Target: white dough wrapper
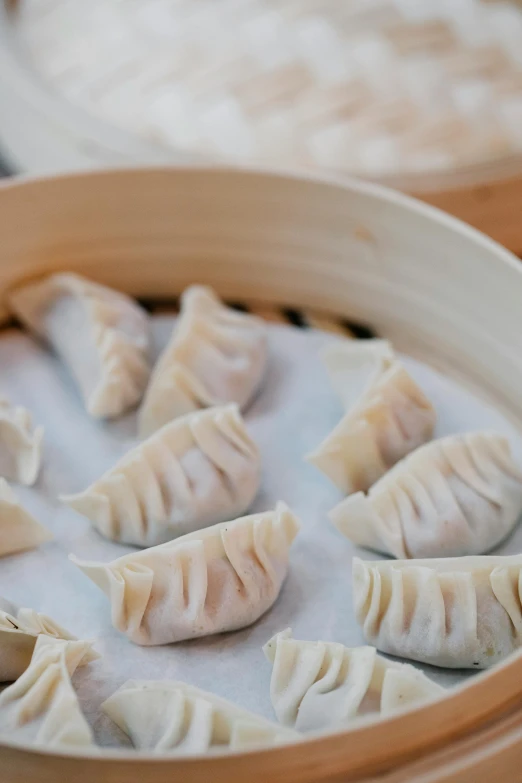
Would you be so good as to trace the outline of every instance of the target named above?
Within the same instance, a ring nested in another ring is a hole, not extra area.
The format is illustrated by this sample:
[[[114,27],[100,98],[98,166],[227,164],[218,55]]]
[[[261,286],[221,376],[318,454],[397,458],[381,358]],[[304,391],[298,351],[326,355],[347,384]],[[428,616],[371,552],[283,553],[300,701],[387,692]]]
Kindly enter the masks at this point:
[[[150,373],[148,354],[150,345],[149,320],[144,310],[128,296],[72,273],[58,273],[37,281],[27,283],[11,291],[8,298],[11,309],[36,335],[48,342],[69,369],[81,392],[88,413],[95,418],[111,418],[119,416],[139,403],[143,395]]]
[[[139,429],[141,437],[146,437],[171,420],[202,408],[235,402],[242,408],[246,406],[256,391],[263,377],[267,358],[267,331],[264,322],[256,316],[235,311],[224,306],[212,290],[202,286],[190,286],[181,297],[181,311],[172,336],[154,368],[139,414]]]
[[[497,545],[512,531],[522,512],[522,471],[512,458],[508,439],[496,433],[478,432],[448,436],[424,445],[397,464],[371,488],[368,494],[356,493],[345,499],[330,512],[330,519],[343,534],[356,544],[403,559],[408,558],[450,557],[483,554]]]
[[[355,614],[367,641],[386,653],[442,667],[480,669],[492,666],[520,647],[522,640],[522,555],[509,556],[482,556],[438,559],[365,562],[355,557],[353,561],[353,598]]]
[[[30,412],[22,406],[13,406],[4,398],[0,396],[0,476],[24,485],[30,486],[34,484],[40,470],[44,430],[42,426],[32,429],[32,418]]]
[[[0,737],[54,749],[70,747],[86,747],[94,744],[91,730],[82,712],[70,679],[77,667],[93,660],[93,652],[89,642],[54,639],[47,636],[38,636],[30,665],[16,681],[0,693]]]
[[[141,681],[129,680],[101,705],[101,709],[129,736],[135,748],[175,755],[203,755],[208,752],[246,750],[283,744],[297,741],[301,738],[297,732],[286,729],[213,694],[182,682],[172,681]]]
[[[77,641],[76,637],[49,617],[28,608],[18,608],[2,599],[0,613],[0,682],[12,681],[18,678],[29,666],[37,639],[41,635],[64,640]],[[92,650],[86,652],[85,662],[96,659],[98,655]]]
[[[366,491],[398,461],[432,437],[436,419],[436,413],[430,401],[394,354],[390,344],[384,340],[347,341],[327,347],[324,357],[334,387],[341,397],[347,411],[339,423],[314,452],[307,455],[306,459],[324,473],[346,494],[358,491]]]
[[[283,725],[306,731],[338,728],[362,715],[374,714],[385,716],[399,709],[425,701],[441,698],[446,690],[428,678],[423,672],[408,664],[392,662],[378,655],[375,648],[368,646],[348,648],[339,643],[295,640],[289,628],[273,636],[263,648],[266,657],[273,665],[270,690],[272,704],[278,719]]]
[[[256,514],[207,528],[162,545],[126,555],[110,563],[84,562],[71,555],[71,560],[110,598],[112,625],[139,645],[160,645],[242,628],[251,624],[270,608],[278,596],[287,573],[290,547],[300,527],[298,520],[282,502],[274,510]]]
[[[332,342],[323,349],[321,357],[325,365],[332,388],[342,402],[345,411],[349,411],[357,403],[371,392],[375,385],[390,366],[397,361],[391,342],[382,339],[346,340]]]
[[[248,509],[259,489],[261,470],[260,453],[250,437],[236,404],[196,412],[170,422],[127,454],[99,479],[80,494],[60,497],[63,502],[88,518],[100,533],[113,540],[141,546],[154,546],[199,529],[239,516]]]
[[[22,507],[8,483],[0,477],[0,557],[29,549],[35,548],[53,538],[51,532],[41,524]]]

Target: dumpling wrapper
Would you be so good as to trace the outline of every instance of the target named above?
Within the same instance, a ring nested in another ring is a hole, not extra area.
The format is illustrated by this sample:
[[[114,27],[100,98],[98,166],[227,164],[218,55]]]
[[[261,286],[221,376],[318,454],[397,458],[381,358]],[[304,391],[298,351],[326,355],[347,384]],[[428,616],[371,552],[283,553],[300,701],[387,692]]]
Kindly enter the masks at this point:
[[[236,404],[193,413],[169,423],[126,455],[112,468],[83,492],[60,498],[63,502],[88,518],[102,535],[115,541],[144,546],[158,545],[190,532],[239,516],[247,510],[258,491],[261,474],[261,463],[258,448],[250,437]]]
[[[378,338],[361,340],[341,340],[330,343],[322,352],[322,359],[324,363],[333,389],[341,401],[345,411],[349,411],[364,397],[370,393],[375,385],[392,364],[397,361],[392,345],[389,341]]]
[[[30,665],[15,682],[0,693],[0,738],[29,743],[49,749],[90,746],[94,744],[92,732],[82,712],[70,679],[77,667],[93,660],[93,652],[88,641],[66,641],[45,636],[38,636]]]
[[[160,645],[242,628],[251,624],[270,608],[278,596],[288,570],[289,549],[300,527],[298,520],[282,502],[276,509],[227,522],[187,535],[168,543],[124,556],[107,564],[82,561],[71,555],[71,560],[110,598],[112,625],[139,645]]]
[[[508,439],[495,433],[479,432],[448,436],[422,446],[396,465],[370,489],[368,495],[359,492],[348,497],[330,512],[330,519],[343,534],[356,544],[401,558],[451,557],[481,554],[493,548],[512,531],[522,512],[522,472],[512,459]]]
[[[385,653],[447,668],[486,668],[497,663],[522,645],[522,555],[510,556],[483,556],[437,559],[365,562],[355,557],[353,561],[353,601],[356,618],[363,630],[366,640]]]
[[[346,494],[358,491],[366,491],[398,461],[432,437],[436,419],[436,413],[430,401],[394,354],[390,344],[383,340],[347,341],[327,348],[324,358],[334,386],[348,410],[339,423],[315,451],[306,456],[307,461],[314,465],[326,475]]]
[[[58,273],[37,281],[24,284],[10,292],[8,299],[9,305],[18,318],[39,337],[48,342],[70,371],[82,394],[88,414],[96,418],[110,418],[118,416],[135,406],[142,398],[150,373],[148,357],[150,341],[148,315],[132,299],[121,293],[72,273]]]
[[[18,608],[2,598],[0,605],[0,682],[15,681],[29,666],[38,636],[43,635],[53,638],[73,641],[77,641],[76,637],[49,617],[28,608]],[[88,650],[85,655],[85,663],[95,659],[99,656],[92,650]]]
[[[292,632],[290,627],[274,636],[262,649],[273,666],[270,689],[272,703],[278,719],[283,725],[295,728],[300,731],[311,731],[338,727],[361,716],[374,713],[385,716],[405,707],[442,697],[446,689],[430,680],[423,672],[408,664],[392,662],[378,655],[373,646],[350,648],[338,643],[303,641],[292,639]]]
[[[50,540],[54,537],[49,530],[42,525],[21,506],[9,484],[4,479],[0,477],[0,557],[22,551],[38,547],[41,544]]]
[[[182,294],[180,315],[168,344],[155,365],[139,414],[139,431],[141,437],[146,437],[173,419],[202,408],[235,402],[242,408],[246,406],[256,391],[262,379],[267,359],[267,343],[266,326],[260,318],[249,314],[238,312],[224,306],[212,290],[202,286],[191,286]]]
[[[208,752],[246,750],[298,741],[301,737],[298,733],[281,727],[224,699],[185,683],[173,681],[143,681],[129,680],[101,705],[101,709],[129,736],[134,746],[139,749],[178,755],[202,755]]]
[[[13,406],[4,398],[0,396],[0,476],[24,485],[30,486],[35,483],[40,469],[44,428],[40,426],[33,430],[31,413],[23,406]]]

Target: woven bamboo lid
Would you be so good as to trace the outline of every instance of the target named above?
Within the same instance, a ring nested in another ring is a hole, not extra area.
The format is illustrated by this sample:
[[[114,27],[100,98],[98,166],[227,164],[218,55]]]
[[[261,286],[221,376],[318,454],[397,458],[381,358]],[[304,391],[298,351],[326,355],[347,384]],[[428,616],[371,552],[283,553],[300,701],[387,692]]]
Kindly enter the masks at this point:
[[[441,171],[490,161],[522,151],[522,7],[519,3],[473,0],[186,0],[21,0],[16,19],[18,34],[36,69],[58,93],[102,119],[155,143],[233,161],[329,168],[374,177]]]

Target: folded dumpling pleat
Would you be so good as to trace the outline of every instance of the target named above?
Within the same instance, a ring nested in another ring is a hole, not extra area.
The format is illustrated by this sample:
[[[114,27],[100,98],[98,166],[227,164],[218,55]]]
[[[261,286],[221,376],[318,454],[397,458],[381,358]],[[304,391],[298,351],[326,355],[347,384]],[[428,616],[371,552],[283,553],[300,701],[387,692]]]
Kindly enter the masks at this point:
[[[231,405],[193,413],[171,422],[131,451],[112,468],[82,493],[60,498],[68,505],[88,518],[102,534],[111,539],[131,544],[151,546],[163,543],[176,537],[237,516],[248,509],[259,488],[261,467],[259,451],[249,435],[237,406]]]
[[[512,461],[508,439],[495,433],[479,432],[445,437],[422,446],[399,463],[373,486],[367,496],[359,492],[348,497],[332,510],[330,518],[339,530],[355,543],[401,558],[450,557],[481,554],[493,548],[512,531],[522,511],[522,470]]]
[[[522,645],[522,555],[511,556],[484,556],[417,560],[364,562],[356,557],[353,562],[353,598],[356,617],[363,630],[366,640],[385,653],[448,668],[484,668],[494,665]]]
[[[76,637],[49,617],[28,608],[17,608],[2,600],[2,607],[0,611],[0,682],[14,681],[26,670],[30,663],[37,639],[41,635],[57,639],[76,641]],[[93,650],[87,650],[85,657],[85,662],[96,659],[97,655]]]
[[[389,343],[381,340],[351,341],[334,345],[325,352],[325,359],[334,387],[343,400],[347,412],[335,428],[313,453],[307,455],[307,460],[324,473],[346,494],[357,491],[366,491],[399,460],[432,437],[436,418],[435,410],[421,389],[395,356]]]
[[[226,700],[182,682],[170,681],[138,681],[130,680],[102,704],[102,710],[129,736],[135,748],[170,753],[174,755],[204,754],[210,751],[225,750],[243,750],[276,745],[299,740],[299,733],[281,727],[265,719],[245,710]]]
[[[66,641],[45,636],[38,636],[30,664],[17,681],[0,693],[0,737],[28,742],[47,748],[55,748],[94,745],[92,732],[83,715],[70,679],[77,667],[93,660],[93,652],[90,643],[82,641]]]
[[[35,548],[53,538],[52,534],[26,511],[20,504],[11,488],[5,480],[0,477],[0,556],[6,555],[25,550]]]
[[[38,281],[25,284],[10,293],[9,304],[16,315],[38,336],[48,342],[64,362],[77,382],[89,414],[96,418],[109,418],[118,416],[136,405],[142,398],[150,372],[148,359],[149,343],[149,323],[147,315],[132,299],[121,293],[71,273],[59,273]]]
[[[242,408],[248,403],[260,384],[265,369],[267,354],[266,328],[262,320],[254,316],[225,307],[211,289],[201,286],[192,286],[184,292],[181,302],[181,312],[171,339],[154,368],[139,415],[140,436],[146,437],[171,420],[202,408],[235,402]]]
[[[360,716],[372,713],[385,715],[406,706],[441,697],[446,691],[412,666],[389,661],[377,654],[374,646],[348,648],[339,643],[302,641],[293,639],[291,629],[286,629],[273,637],[263,648],[267,658],[273,665],[270,690],[272,703],[279,721],[300,731],[318,730],[339,726]]]
[[[241,628],[254,622],[271,607],[278,595],[287,573],[290,547],[299,529],[299,521],[284,504],[280,503],[275,510],[248,516],[187,535],[168,543],[124,556],[110,563],[83,562],[72,556],[72,560],[109,597],[113,627],[127,634],[133,642],[144,645],[159,645]]]
[[[393,363],[397,361],[392,345],[388,341],[380,339],[369,339],[367,340],[343,340],[333,342],[324,349],[322,356],[332,387],[342,403],[345,411],[349,411],[361,398],[370,393],[376,384]]]
[[[27,486],[33,485],[37,479],[41,463],[42,443],[44,431],[43,426],[33,429],[31,413],[23,406],[13,406],[4,398],[0,397],[0,476]]]

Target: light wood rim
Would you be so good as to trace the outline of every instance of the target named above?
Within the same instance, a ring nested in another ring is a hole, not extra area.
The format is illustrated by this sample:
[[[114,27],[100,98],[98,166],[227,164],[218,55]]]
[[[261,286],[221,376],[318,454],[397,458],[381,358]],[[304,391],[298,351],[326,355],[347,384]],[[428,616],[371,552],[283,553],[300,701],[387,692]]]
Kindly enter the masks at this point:
[[[519,756],[522,745],[522,711],[519,691],[512,688],[522,674],[522,655],[517,655],[508,662],[455,691],[439,702],[375,723],[368,721],[348,731],[308,740],[302,744],[263,751],[180,759],[127,751],[105,751],[99,756],[71,753],[36,751],[29,746],[0,744],[0,757],[4,771],[16,773],[6,779],[10,783],[55,780],[57,776],[73,775],[80,783],[100,779],[107,783],[116,783],[125,780],[159,783],[176,773],[180,780],[197,783],[208,780],[210,771],[213,783],[249,780],[255,783],[272,779],[293,783],[342,779],[344,783],[366,780],[375,774],[382,783],[396,783],[407,780],[430,783],[464,779],[460,777],[465,770],[471,782],[490,779],[483,776],[481,768],[485,762],[488,770],[495,770],[498,757],[510,752],[509,759]],[[52,761],[52,774],[47,773],[45,761]]]
[[[415,352],[483,387],[522,428],[521,378],[522,362],[518,332],[504,329],[508,321],[515,329],[519,322],[516,304],[522,291],[522,270],[518,261],[495,243],[451,217],[407,197],[374,185],[337,179],[319,179],[230,170],[181,168],[106,172],[38,179],[20,178],[0,184],[0,295],[21,278],[54,269],[76,269],[135,294],[174,294],[195,276],[238,299],[243,296],[304,307],[318,305],[347,316],[366,317],[407,351]],[[522,653],[449,694],[444,700],[377,723],[366,722],[349,731],[315,738],[298,745],[252,753],[179,760],[108,751],[99,756],[37,752],[26,746],[0,745],[0,758],[7,783],[54,780],[70,774],[80,783],[91,780],[157,783],[175,775],[187,783],[238,781],[284,781],[288,783],[335,779],[354,781],[405,765],[413,768],[421,756],[443,771],[456,766],[452,754],[468,767],[487,746],[493,760],[502,741],[520,751],[522,739]],[[463,299],[455,313],[450,308],[455,291],[447,287],[446,271],[431,264],[430,251],[454,271],[453,283]],[[497,283],[505,296],[501,307],[496,303],[483,326],[485,302]],[[478,286],[466,287],[468,271],[476,270]],[[444,331],[452,319],[461,329]],[[390,241],[385,254],[373,253]],[[473,741],[482,732],[484,747]],[[408,305],[403,313],[396,308],[402,302]]]

